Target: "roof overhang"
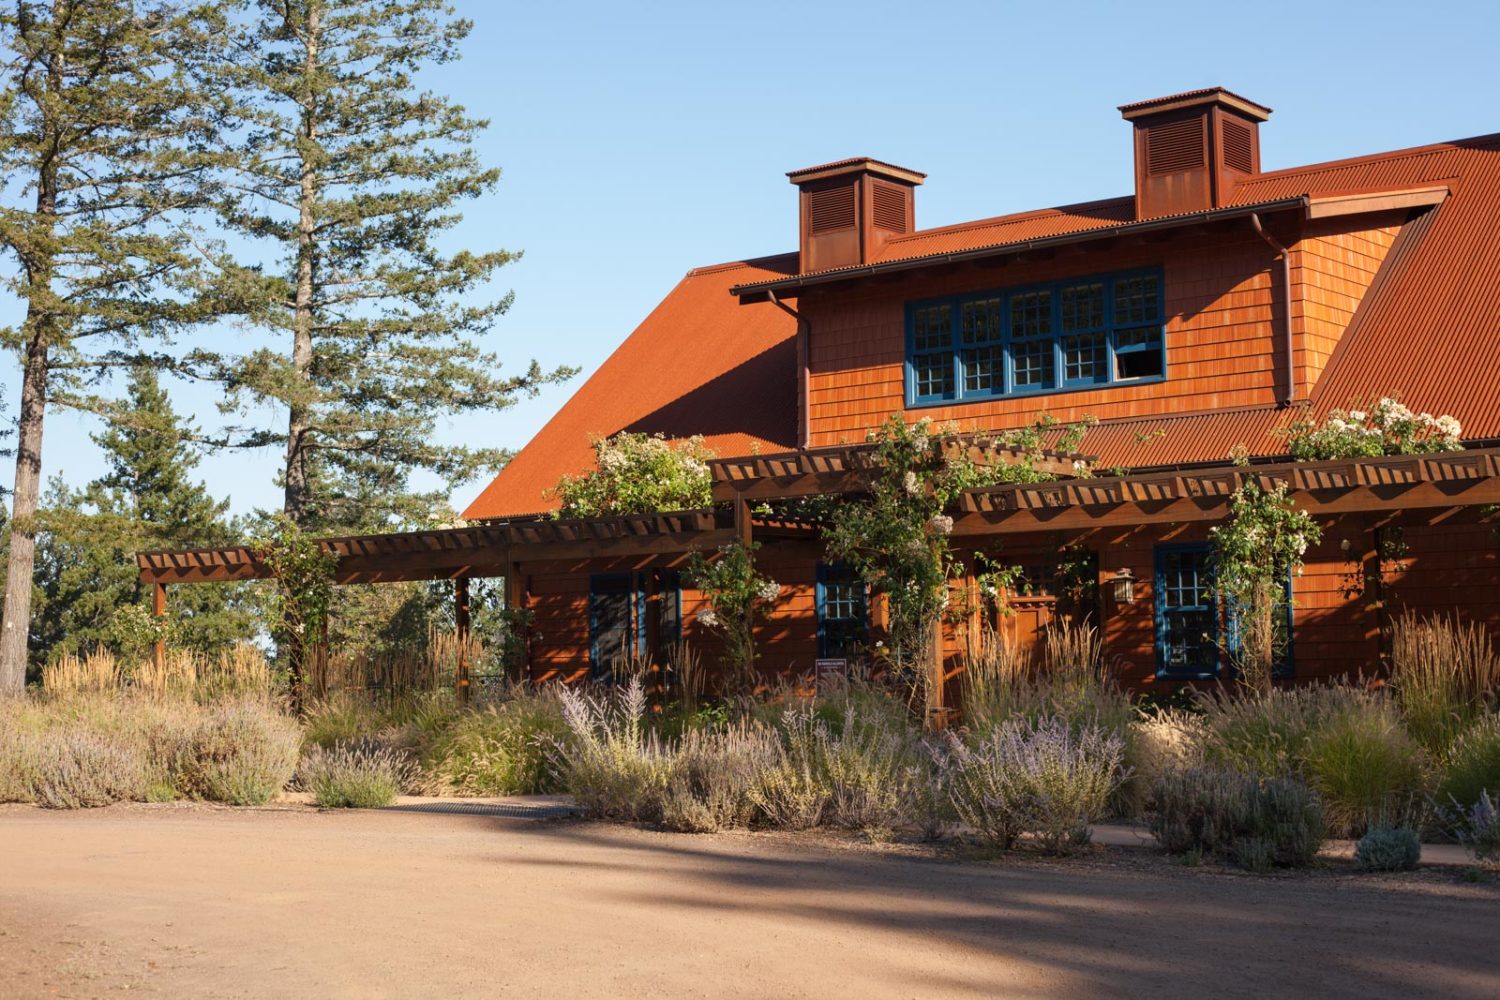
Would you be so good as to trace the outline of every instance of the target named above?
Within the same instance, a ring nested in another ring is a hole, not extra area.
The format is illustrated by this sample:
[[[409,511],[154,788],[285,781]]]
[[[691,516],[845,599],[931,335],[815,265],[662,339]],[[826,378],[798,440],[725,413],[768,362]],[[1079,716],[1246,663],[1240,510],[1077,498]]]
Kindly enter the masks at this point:
[[[1431,207],[1441,203],[1450,195],[1450,189],[1444,185],[1309,197],[1305,214],[1308,220],[1389,211]]]
[[[1184,228],[1224,220],[1247,218],[1252,215],[1294,210],[1305,211],[1312,200],[1307,195],[1093,228],[1065,234],[997,244],[957,251],[879,262],[793,276],[786,278],[734,286],[729,291],[744,304],[767,300],[772,292],[780,296],[793,295],[805,288],[931,267],[937,265],[1022,254],[1048,248],[1083,244],[1116,238]]]

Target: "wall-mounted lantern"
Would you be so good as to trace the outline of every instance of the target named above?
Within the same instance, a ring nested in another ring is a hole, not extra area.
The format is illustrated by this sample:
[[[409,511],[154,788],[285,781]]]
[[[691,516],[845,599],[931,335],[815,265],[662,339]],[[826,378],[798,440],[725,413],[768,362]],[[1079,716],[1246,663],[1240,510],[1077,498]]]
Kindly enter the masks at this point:
[[[1114,600],[1117,605],[1133,604],[1135,600],[1133,585],[1135,581],[1135,577],[1129,567],[1122,567],[1115,574],[1111,581]]]

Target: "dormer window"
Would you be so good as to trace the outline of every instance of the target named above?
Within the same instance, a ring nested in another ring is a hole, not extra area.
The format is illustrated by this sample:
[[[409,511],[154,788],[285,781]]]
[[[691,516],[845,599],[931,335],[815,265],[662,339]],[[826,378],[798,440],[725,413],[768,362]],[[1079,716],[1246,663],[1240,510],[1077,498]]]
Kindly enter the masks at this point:
[[[1155,380],[1165,377],[1164,318],[1160,269],[1116,273],[912,303],[907,307],[907,403],[913,406]]]

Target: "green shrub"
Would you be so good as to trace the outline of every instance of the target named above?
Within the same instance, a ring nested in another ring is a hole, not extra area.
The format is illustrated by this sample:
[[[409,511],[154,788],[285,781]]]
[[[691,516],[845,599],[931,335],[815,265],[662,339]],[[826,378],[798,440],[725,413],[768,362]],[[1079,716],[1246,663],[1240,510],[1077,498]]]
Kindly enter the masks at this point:
[[[1376,819],[1406,815],[1414,804],[1425,801],[1431,773],[1425,754],[1404,729],[1393,705],[1382,698],[1351,703],[1348,710],[1327,716],[1307,739],[1299,769],[1320,796],[1332,831],[1345,836],[1358,836]]]
[[[1169,853],[1182,854],[1193,852],[1204,855],[1226,852],[1249,826],[1256,781],[1240,773],[1216,768],[1169,769],[1156,777],[1151,794],[1151,807],[1148,813],[1149,827],[1161,847]]]
[[[297,766],[302,734],[295,720],[259,702],[251,701],[213,707],[200,720],[186,742],[174,784],[184,796],[237,805],[260,805],[270,800],[292,779]]]
[[[561,780],[550,749],[569,732],[562,713],[562,702],[553,691],[518,693],[507,701],[474,711],[454,713],[447,721],[446,727],[433,736],[424,761],[428,772],[446,788],[462,795],[511,795],[544,793],[560,790]]]
[[[743,723],[721,731],[689,730],[678,748],[664,794],[662,823],[670,829],[692,832],[709,832],[749,826],[756,813],[754,792],[763,775],[778,758],[779,742],[774,731],[755,723]]]
[[[1355,859],[1359,869],[1367,871],[1394,871],[1414,869],[1420,863],[1421,845],[1417,834],[1412,828],[1374,825],[1360,839],[1356,846]]]
[[[1153,788],[1149,827],[1161,846],[1170,853],[1227,855],[1249,870],[1262,872],[1274,866],[1294,867],[1309,864],[1325,839],[1322,811],[1316,794],[1294,778],[1274,778],[1264,781],[1223,769],[1197,769],[1169,772],[1158,779]]]
[[[554,744],[550,751],[564,786],[589,817],[653,823],[661,818],[663,797],[672,768],[672,751],[645,727],[646,699],[639,678],[633,678],[622,692],[598,698],[572,688],[560,691],[564,720],[570,732],[566,738]]]
[[[138,747],[126,741],[111,737],[77,723],[51,729],[31,738],[28,782],[32,800],[45,808],[68,809],[98,807],[120,801],[144,799],[147,791],[146,762]]]
[[[1478,802],[1482,792],[1489,791],[1492,796],[1500,796],[1500,714],[1486,714],[1458,736],[1449,749],[1437,798],[1439,805],[1455,804],[1466,809]]]
[[[297,778],[302,787],[313,794],[315,803],[324,808],[377,808],[391,805],[397,797],[415,779],[416,767],[407,754],[374,745],[328,748],[314,747],[304,755],[297,771]]]
[[[1317,795],[1299,780],[1288,778],[1273,778],[1259,784],[1251,801],[1249,838],[1260,840],[1268,851],[1271,864],[1280,867],[1304,867],[1314,860],[1325,838],[1326,830],[1322,806]]]
[[[1008,850],[1022,833],[1034,835],[1045,850],[1061,854],[1088,843],[1090,823],[1104,814],[1109,798],[1123,778],[1124,742],[1119,736],[1092,725],[1076,731],[1066,718],[1054,717],[1032,722],[1018,717],[971,745],[951,736],[944,778],[956,815],[994,845]]]

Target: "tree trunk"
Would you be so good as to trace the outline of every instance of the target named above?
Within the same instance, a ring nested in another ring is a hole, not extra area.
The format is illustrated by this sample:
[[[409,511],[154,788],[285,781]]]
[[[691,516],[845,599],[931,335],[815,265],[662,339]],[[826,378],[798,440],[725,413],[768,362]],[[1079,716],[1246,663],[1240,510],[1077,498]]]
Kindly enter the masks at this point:
[[[41,473],[41,454],[49,374],[49,354],[55,320],[51,298],[55,256],[52,248],[56,214],[58,127],[48,100],[37,101],[43,114],[42,133],[53,138],[38,167],[36,204],[36,237],[28,248],[23,261],[27,275],[27,312],[23,327],[26,348],[19,417],[11,528],[4,603],[0,616],[0,695],[23,692],[29,648],[29,631]],[[60,51],[51,53],[46,78],[49,95],[60,92],[64,67]]]
[[[318,135],[314,93],[308,93],[302,114],[302,147],[300,151],[300,173],[298,239],[293,325],[292,365],[294,378],[310,390],[313,353],[313,308],[315,281],[317,165],[311,148]],[[288,434],[284,478],[284,513],[300,527],[305,524],[309,499],[309,487],[307,466],[311,409],[305,398],[294,397],[289,407]],[[310,82],[318,68],[319,12],[315,4],[308,12],[305,27],[304,74]]]
[[[300,158],[298,239],[295,296],[293,306],[293,339],[292,360],[293,376],[303,387],[305,395],[294,395],[289,406],[287,444],[284,475],[284,513],[299,529],[307,523],[310,494],[308,467],[311,408],[309,402],[313,353],[313,307],[315,283],[317,164],[311,147],[317,138],[316,95],[310,85],[302,112]],[[284,628],[293,701],[300,712],[310,639]],[[310,84],[318,67],[319,10],[314,3],[308,10],[302,32],[305,39],[304,74]]]
[[[24,689],[29,643],[29,629],[41,472],[41,453],[48,368],[48,347],[44,321],[35,318],[36,308],[34,302],[28,309],[26,355],[18,429],[14,493],[5,597],[0,632],[0,693],[19,693]]]

